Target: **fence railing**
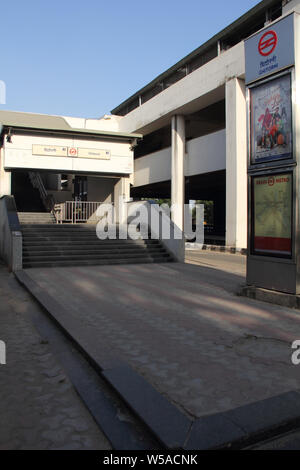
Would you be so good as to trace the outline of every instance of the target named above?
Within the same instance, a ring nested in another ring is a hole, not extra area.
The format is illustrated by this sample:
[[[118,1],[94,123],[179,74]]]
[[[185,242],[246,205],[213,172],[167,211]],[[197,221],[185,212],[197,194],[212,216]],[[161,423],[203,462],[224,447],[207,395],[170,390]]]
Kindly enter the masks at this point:
[[[66,201],[66,202],[55,205],[54,210],[55,215],[57,223],[70,223],[74,224],[79,223],[83,223],[94,220],[97,221],[96,212],[100,205],[104,203],[100,202],[82,201]]]

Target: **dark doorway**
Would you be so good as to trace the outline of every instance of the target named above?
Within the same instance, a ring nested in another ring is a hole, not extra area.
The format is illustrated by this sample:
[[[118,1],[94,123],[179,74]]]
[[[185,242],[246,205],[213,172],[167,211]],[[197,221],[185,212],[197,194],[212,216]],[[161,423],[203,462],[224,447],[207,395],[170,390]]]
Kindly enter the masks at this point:
[[[17,210],[20,212],[45,212],[46,210],[39,193],[38,189],[34,188],[30,180],[28,172],[17,171],[13,171],[11,177],[11,192],[15,199]]]
[[[74,200],[77,201],[87,201],[87,196],[88,186],[87,177],[85,176],[75,176],[74,185]]]

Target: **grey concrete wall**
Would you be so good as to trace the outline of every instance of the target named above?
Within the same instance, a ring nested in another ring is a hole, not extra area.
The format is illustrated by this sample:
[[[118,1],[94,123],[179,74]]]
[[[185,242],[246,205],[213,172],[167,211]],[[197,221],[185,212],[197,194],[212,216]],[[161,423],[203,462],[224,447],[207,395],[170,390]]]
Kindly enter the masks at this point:
[[[0,255],[8,266],[10,270],[15,271],[22,269],[22,234],[20,229],[18,217],[13,196],[4,196],[0,198]]]
[[[163,213],[159,211],[159,228],[156,232],[151,226],[152,236],[153,236],[160,240],[161,243],[164,247],[173,257],[176,261],[180,262],[184,262],[185,254],[185,242],[184,233]],[[135,211],[139,206],[144,206],[148,213],[148,227],[141,227],[141,230],[150,228],[151,220],[151,206],[152,210],[156,211],[155,207],[146,201],[141,201],[139,202],[131,202],[127,203],[127,210],[129,214],[133,207]],[[166,227],[170,223],[170,238],[162,238],[162,226],[165,224]],[[181,236],[181,239],[175,239],[175,233]],[[130,223],[132,219],[130,216],[128,219],[128,223]]]
[[[119,180],[115,178],[97,177],[88,177],[88,201],[112,203],[114,196],[114,185]]]
[[[73,200],[72,191],[65,191],[67,190],[61,191],[54,191],[48,190],[47,193],[53,195],[54,198],[56,203],[63,203],[67,201],[71,201]]]
[[[88,201],[95,202],[103,202],[109,204],[114,202],[114,187],[118,180],[117,178],[97,177],[91,177],[89,176],[87,180],[88,196]],[[100,219],[96,216],[96,212],[94,212],[87,222],[94,223]]]

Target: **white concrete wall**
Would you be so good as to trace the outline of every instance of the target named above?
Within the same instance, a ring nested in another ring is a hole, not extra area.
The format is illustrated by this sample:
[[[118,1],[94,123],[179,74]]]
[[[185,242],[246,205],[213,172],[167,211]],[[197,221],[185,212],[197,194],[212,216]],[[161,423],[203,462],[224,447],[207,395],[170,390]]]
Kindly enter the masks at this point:
[[[145,131],[150,132],[156,128],[160,128],[166,121],[170,122],[170,117],[175,114],[183,114],[195,111],[207,106],[224,98],[224,85],[229,78],[234,77],[243,77],[245,72],[245,67],[244,44],[241,42],[227,51],[185,77],[128,114],[120,121],[120,131],[129,132]]]
[[[203,174],[216,171],[223,170],[226,168],[226,129],[194,139],[187,142],[187,155],[185,173],[186,176],[190,176],[199,174]]]
[[[105,131],[110,131],[119,132],[119,124],[122,119],[122,116],[116,116],[108,114],[98,119],[89,119],[79,118],[67,116],[63,116],[63,117],[71,127],[79,129],[85,129]]]
[[[0,148],[0,197],[11,194],[11,172],[7,171],[4,170],[4,153],[3,148]]]
[[[187,152],[185,159],[185,176],[189,176],[223,170],[226,168],[226,129],[188,141],[186,146]],[[135,160],[134,165],[135,171],[134,186],[136,187],[159,182],[166,181],[171,179],[171,148],[167,148],[140,158]]]
[[[162,181],[166,181],[171,179],[171,147],[159,151],[137,159],[134,162],[134,185],[135,187],[158,182]]]
[[[298,0],[291,0],[285,5],[283,5],[283,15],[284,15],[293,11],[298,11],[296,12],[300,13],[300,1]]]
[[[133,153],[130,149],[130,144],[125,142],[113,142],[88,139],[84,140],[80,139],[32,136],[13,135],[11,143],[4,141],[4,168],[24,168],[65,171],[66,172],[89,172],[104,173],[131,174],[133,171]],[[81,158],[33,155],[32,148],[33,144],[45,146],[57,146],[96,149],[110,150],[111,156],[110,160]]]

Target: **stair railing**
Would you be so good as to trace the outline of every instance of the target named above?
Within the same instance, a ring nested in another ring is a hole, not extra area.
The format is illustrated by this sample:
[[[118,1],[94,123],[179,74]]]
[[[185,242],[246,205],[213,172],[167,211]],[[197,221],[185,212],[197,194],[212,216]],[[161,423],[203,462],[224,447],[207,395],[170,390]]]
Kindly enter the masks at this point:
[[[38,190],[43,203],[47,211],[50,211],[56,218],[56,213],[54,209],[55,207],[55,200],[53,196],[54,195],[48,194],[48,193],[45,187],[42,179],[40,173],[36,172],[28,172],[31,183],[34,188]]]
[[[59,204],[55,204],[54,209],[56,219],[58,223],[69,223],[74,224],[81,223],[85,223],[92,219],[99,220],[96,216],[96,212],[98,208],[104,202],[84,201],[68,201]]]

